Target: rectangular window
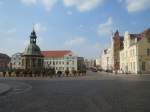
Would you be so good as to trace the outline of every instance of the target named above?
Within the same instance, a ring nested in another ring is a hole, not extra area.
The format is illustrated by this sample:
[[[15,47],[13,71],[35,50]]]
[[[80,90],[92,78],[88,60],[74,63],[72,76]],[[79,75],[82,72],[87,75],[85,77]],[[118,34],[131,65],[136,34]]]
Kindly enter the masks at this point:
[[[147,56],[150,56],[150,49],[148,47],[147,52]]]
[[[145,62],[142,62],[142,70],[145,71]]]
[[[150,44],[150,37],[148,37],[147,40]]]

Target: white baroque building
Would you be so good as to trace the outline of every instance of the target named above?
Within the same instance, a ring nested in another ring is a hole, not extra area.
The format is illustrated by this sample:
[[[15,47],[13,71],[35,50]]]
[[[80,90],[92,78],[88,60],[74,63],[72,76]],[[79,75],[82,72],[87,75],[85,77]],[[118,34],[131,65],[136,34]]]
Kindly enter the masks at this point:
[[[12,55],[10,63],[10,68],[15,69],[22,69],[22,53],[14,53],[16,54]]]
[[[113,49],[109,48],[104,50],[103,51],[101,58],[101,66],[103,70],[112,70],[113,66],[112,65],[113,61],[112,63],[112,50]]]
[[[55,72],[60,71],[64,72],[66,70],[72,71],[73,70],[77,70],[80,68],[77,66],[81,66],[82,65],[77,63],[84,61],[80,59],[82,58],[80,58],[71,51],[69,50],[61,50],[59,51],[42,51],[42,55],[44,56],[44,67],[47,68],[53,68],[57,71]]]

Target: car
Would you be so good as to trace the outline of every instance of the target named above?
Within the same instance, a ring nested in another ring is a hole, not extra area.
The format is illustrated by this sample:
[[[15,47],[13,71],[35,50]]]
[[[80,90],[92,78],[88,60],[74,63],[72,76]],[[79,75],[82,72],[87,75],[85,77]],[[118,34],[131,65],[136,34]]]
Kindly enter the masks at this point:
[[[97,69],[96,68],[92,68],[91,71],[93,72],[97,72]]]

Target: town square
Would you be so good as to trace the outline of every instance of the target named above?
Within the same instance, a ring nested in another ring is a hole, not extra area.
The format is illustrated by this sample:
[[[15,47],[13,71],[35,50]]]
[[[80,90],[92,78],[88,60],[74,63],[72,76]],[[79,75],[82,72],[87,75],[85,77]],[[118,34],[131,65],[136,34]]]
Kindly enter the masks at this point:
[[[112,1],[106,0],[15,0],[11,1],[7,0],[0,0],[0,15],[1,19],[0,24],[0,112],[150,112],[150,30],[150,14],[150,0],[116,0]]]

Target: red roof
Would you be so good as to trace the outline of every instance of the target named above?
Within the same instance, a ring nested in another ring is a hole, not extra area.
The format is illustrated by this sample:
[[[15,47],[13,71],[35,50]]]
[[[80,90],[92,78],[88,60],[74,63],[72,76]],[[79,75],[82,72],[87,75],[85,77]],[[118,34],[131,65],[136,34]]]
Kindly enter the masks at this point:
[[[44,57],[54,57],[58,58],[59,57],[63,57],[72,51],[68,50],[61,50],[59,51],[43,51],[41,52]]]

